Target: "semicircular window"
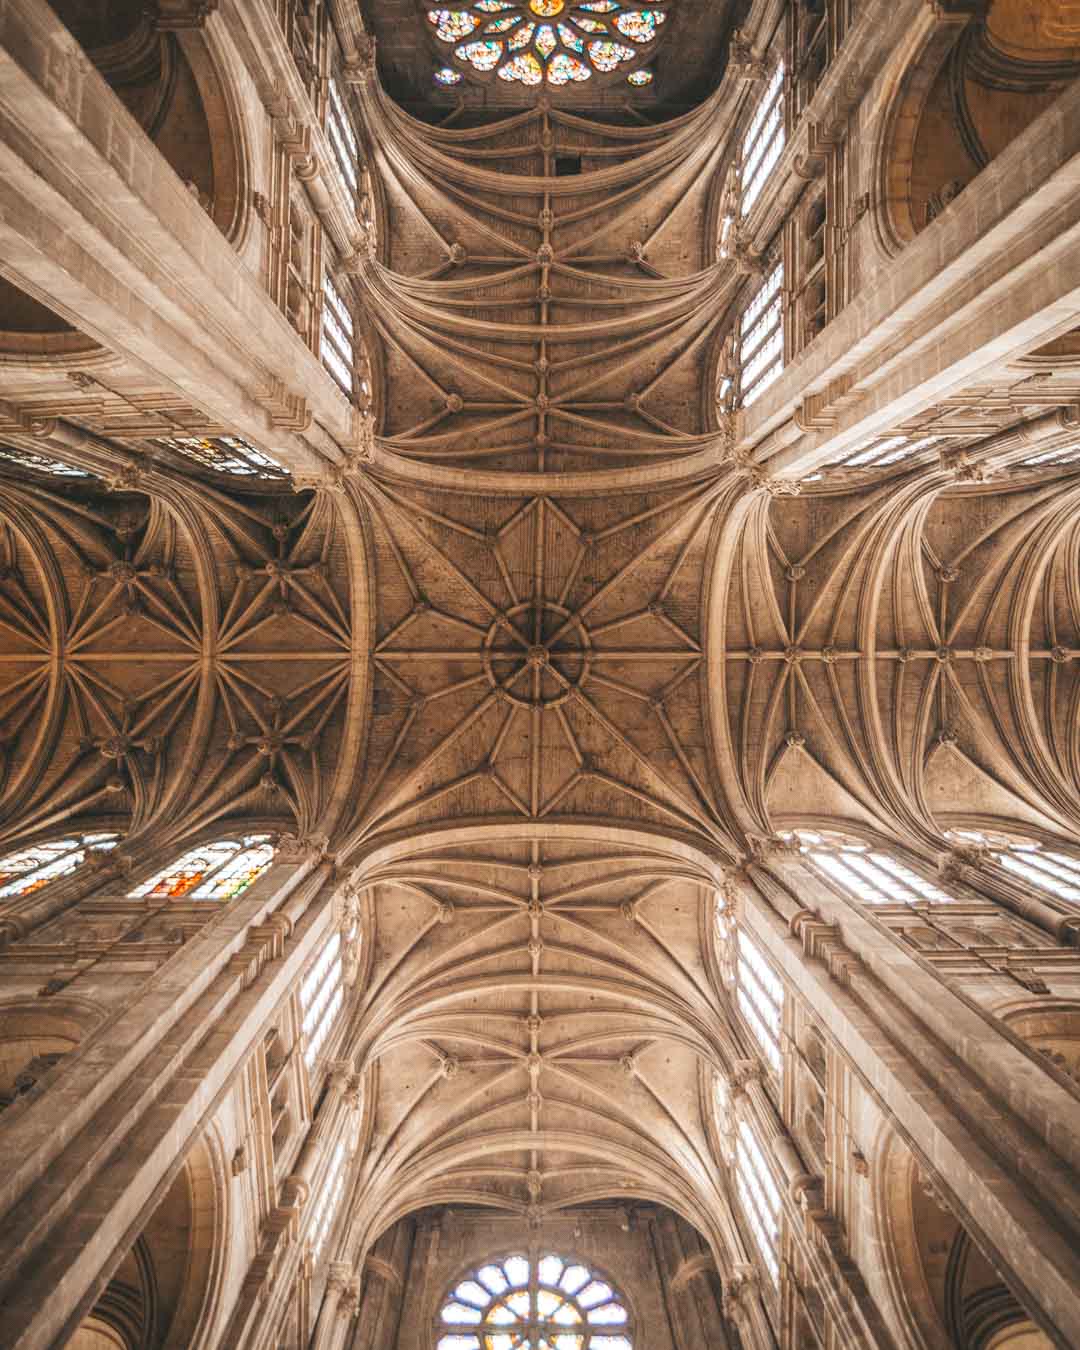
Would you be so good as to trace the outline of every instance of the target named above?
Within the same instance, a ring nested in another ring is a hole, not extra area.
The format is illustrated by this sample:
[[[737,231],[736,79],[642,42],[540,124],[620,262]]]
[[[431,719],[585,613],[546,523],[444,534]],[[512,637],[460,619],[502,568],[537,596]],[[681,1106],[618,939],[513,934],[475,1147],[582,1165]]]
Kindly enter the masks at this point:
[[[470,4],[449,8],[424,5],[437,42],[452,52],[457,61],[477,74],[525,86],[570,86],[589,80],[594,74],[628,76],[640,71],[632,84],[648,84],[653,72],[644,70],[672,8],[670,0],[658,7],[644,8],[618,0],[475,0]],[[449,84],[446,71],[435,77]]]
[[[612,1284],[578,1261],[549,1253],[534,1262],[524,1255],[516,1254],[479,1266],[447,1293],[439,1317],[437,1350],[633,1350],[631,1317],[626,1302]]]

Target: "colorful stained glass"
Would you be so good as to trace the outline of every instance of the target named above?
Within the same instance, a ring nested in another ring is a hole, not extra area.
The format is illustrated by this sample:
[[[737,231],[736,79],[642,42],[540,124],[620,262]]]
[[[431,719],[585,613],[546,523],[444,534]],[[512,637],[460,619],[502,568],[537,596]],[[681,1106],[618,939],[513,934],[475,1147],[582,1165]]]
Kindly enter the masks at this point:
[[[437,36],[442,40],[448,42],[459,40],[471,34],[478,25],[479,21],[474,15],[462,10],[435,9],[428,12],[428,19],[436,28]]]
[[[481,73],[494,72],[506,82],[535,86],[546,81],[555,86],[587,80],[593,72],[612,73],[636,55],[634,48],[614,39],[617,34],[643,47],[655,40],[668,8],[625,8],[619,0],[496,0],[472,0],[458,8],[428,7],[427,16],[441,42],[456,43],[473,33],[481,32],[486,40],[463,42],[453,48],[455,57]],[[449,66],[435,72],[435,82],[446,85],[458,83],[449,76],[460,73]],[[652,70],[635,71],[630,83],[639,87],[653,82]],[[559,19],[557,23],[535,22],[532,15],[541,20]]]
[[[510,82],[519,81],[527,85],[537,85],[543,80],[543,71],[539,63],[531,53],[527,52],[517,56],[498,70],[499,77]]]
[[[666,18],[664,11],[650,9],[617,14],[614,19],[615,26],[622,35],[638,43],[645,43],[655,40],[657,28]]]
[[[579,36],[566,24],[559,22],[558,27],[559,35],[564,46],[580,53],[584,48],[584,40]]]
[[[438,83],[448,86],[456,85],[462,81],[463,76],[449,67],[443,67],[436,71],[433,78]]]
[[[620,44],[609,41],[594,41],[588,44],[588,53],[591,60],[596,69],[602,72],[606,72],[615,69],[617,65],[633,58],[636,54],[633,50]]]
[[[269,836],[264,834],[221,840],[191,848],[172,864],[158,872],[129,893],[132,898],[141,897],[179,898],[190,895],[192,899],[229,900],[242,893],[268,868],[274,857],[274,847]]]
[[[550,1253],[535,1262],[517,1255],[487,1264],[472,1272],[447,1293],[439,1316],[446,1333],[437,1341],[437,1350],[517,1350],[529,1345],[551,1350],[634,1350],[628,1331],[629,1313],[619,1293],[581,1264]],[[618,1334],[606,1329],[619,1326]]]
[[[0,898],[23,896],[38,890],[49,882],[71,873],[82,864],[89,852],[100,852],[115,849],[119,836],[113,832],[70,836],[23,849],[0,860]]]
[[[635,86],[644,86],[652,82],[654,78],[653,72],[648,69],[640,69],[630,73],[627,77],[628,83]]]
[[[551,83],[559,85],[572,81],[584,81],[590,77],[590,71],[582,62],[566,53],[559,52],[551,61],[548,67],[548,78]]]
[[[503,54],[503,47],[501,42],[489,40],[475,42],[461,46],[455,49],[455,55],[460,59],[467,61],[477,69],[483,71],[491,70],[497,65]]]

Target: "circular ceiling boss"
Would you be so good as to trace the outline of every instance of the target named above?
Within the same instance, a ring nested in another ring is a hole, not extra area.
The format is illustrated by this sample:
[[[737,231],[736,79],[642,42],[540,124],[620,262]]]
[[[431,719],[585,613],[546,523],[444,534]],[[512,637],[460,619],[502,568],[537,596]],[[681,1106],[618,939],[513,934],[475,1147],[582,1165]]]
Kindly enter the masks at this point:
[[[671,2],[645,9],[619,0],[478,0],[458,8],[423,6],[437,42],[444,45],[456,64],[437,70],[435,81],[449,86],[463,79],[460,67],[513,84],[565,86],[590,80],[594,76],[623,75],[633,87],[651,83],[653,75],[647,64],[672,7]]]

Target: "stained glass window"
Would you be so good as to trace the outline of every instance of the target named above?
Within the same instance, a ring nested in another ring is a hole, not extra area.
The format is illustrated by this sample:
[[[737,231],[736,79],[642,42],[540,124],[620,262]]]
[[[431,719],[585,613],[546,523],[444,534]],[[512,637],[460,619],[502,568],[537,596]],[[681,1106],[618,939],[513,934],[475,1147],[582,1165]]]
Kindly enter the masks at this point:
[[[311,1243],[313,1257],[318,1257],[330,1232],[337,1209],[340,1203],[345,1183],[346,1155],[344,1143],[339,1141],[335,1149],[322,1190],[314,1208],[311,1223]]]
[[[738,339],[739,361],[739,398],[743,406],[751,405],[782,372],[784,361],[783,309],[783,266],[781,262],[774,267],[740,318]]]
[[[576,1260],[548,1253],[535,1262],[519,1253],[479,1266],[448,1292],[440,1312],[437,1350],[633,1350],[631,1317],[624,1299],[612,1284]]]
[[[131,897],[187,898],[197,900],[228,901],[240,895],[266,871],[273,859],[275,850],[269,834],[257,834],[216,841],[191,848],[172,864],[158,872],[129,893]]]
[[[1080,461],[1080,442],[1074,442],[1068,445],[1044,450],[1037,450],[1010,464],[1009,468],[1014,471],[1035,468],[1074,464]]]
[[[44,473],[60,477],[86,478],[94,476],[88,471],[48,456],[6,445],[0,445],[0,460],[13,464],[21,468],[28,468],[40,473]]]
[[[780,1035],[782,1027],[784,996],[783,986],[754,942],[741,929],[737,936],[736,983],[738,1006],[750,1030],[770,1067],[779,1073],[782,1063]]]
[[[346,394],[351,396],[353,387],[352,370],[354,355],[354,323],[351,311],[328,269],[324,274],[321,340],[320,352],[323,363]]]
[[[79,867],[90,852],[103,852],[115,848],[119,837],[116,833],[95,833],[70,836],[43,844],[33,845],[0,859],[0,898],[24,896],[36,891],[51,881],[69,874]]]
[[[192,459],[206,467],[232,476],[282,480],[288,477],[288,471],[239,436],[223,435],[214,437],[182,436],[158,437],[156,442]]]
[[[785,144],[785,131],[783,111],[784,66],[781,61],[777,66],[760,99],[742,141],[741,158],[741,212],[744,216],[749,212],[758,198],[779,158]]]
[[[1000,865],[1024,881],[1062,900],[1080,903],[1080,859],[1032,839],[989,830],[956,829],[948,832],[947,837],[961,845],[972,844],[984,847]]]
[[[451,48],[456,59],[483,75],[493,72],[504,82],[535,86],[545,82],[556,86],[588,80],[593,74],[628,70],[627,81],[635,87],[647,84],[654,78],[651,70],[630,68],[654,45],[672,8],[671,0],[660,7],[642,8],[616,0],[475,0],[458,8],[428,7],[427,16],[437,40]],[[461,76],[451,66],[435,71],[435,81],[446,85],[457,83]]]
[[[840,889],[866,904],[888,904],[951,903],[956,898],[885,850],[872,847],[860,840],[833,832],[799,830],[793,832],[806,859]]]
[[[302,1030],[305,1042],[305,1062],[310,1070],[316,1061],[343,1003],[342,939],[340,933],[335,933],[327,942],[315,963],[301,982],[300,995],[302,1014]]]
[[[766,1267],[774,1283],[779,1283],[779,1230],[781,1211],[781,1197],[760,1146],[751,1128],[745,1121],[740,1121],[737,1132],[735,1160],[736,1186],[745,1214]]]

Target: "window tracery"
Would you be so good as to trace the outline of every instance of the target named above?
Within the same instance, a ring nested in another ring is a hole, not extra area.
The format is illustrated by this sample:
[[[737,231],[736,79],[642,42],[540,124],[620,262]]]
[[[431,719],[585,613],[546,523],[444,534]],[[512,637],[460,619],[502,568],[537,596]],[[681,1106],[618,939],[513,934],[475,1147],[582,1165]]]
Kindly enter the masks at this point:
[[[476,0],[471,4],[455,9],[427,6],[427,18],[438,41],[452,47],[455,58],[480,74],[492,74],[509,83],[562,86],[587,81],[596,73],[607,75],[626,67],[628,82],[637,88],[652,82],[653,72],[643,66],[631,67],[656,41],[672,7],[669,0],[661,6],[642,8],[614,0]],[[434,79],[445,86],[459,83],[462,75],[449,66],[436,71]]]
[[[974,845],[984,848],[1002,867],[1036,887],[1062,900],[1080,903],[1080,860],[1056,849],[1049,848],[1034,839],[1006,834],[1002,832],[967,829],[955,829],[947,832],[947,838],[961,845]]]
[[[437,1350],[633,1350],[631,1317],[626,1302],[614,1286],[579,1261],[548,1253],[535,1262],[525,1255],[515,1254],[480,1266],[448,1292],[439,1315]]]
[[[188,436],[156,437],[156,443],[163,445],[217,472],[236,477],[255,477],[265,479],[282,480],[288,478],[288,471],[241,437],[232,435],[206,437]]]
[[[792,831],[790,836],[798,841],[800,852],[808,862],[836,886],[854,898],[868,904],[886,905],[954,902],[955,897],[890,853],[852,837],[829,831],[800,830]]]
[[[275,848],[269,834],[253,834],[196,846],[186,851],[172,864],[156,873],[129,893],[130,897],[161,897],[227,901],[235,898],[246,890],[267,870],[274,858]]]
[[[348,196],[355,200],[359,190],[358,166],[359,162],[359,148],[354,128],[336,78],[331,74],[328,83],[328,92],[326,122],[327,131],[341,180]]]
[[[83,863],[89,854],[107,852],[116,847],[119,837],[117,833],[107,832],[71,836],[26,848],[0,859],[0,899],[27,895],[41,888],[49,882],[70,874]]]
[[[301,982],[300,995],[302,1014],[302,1030],[305,1042],[304,1060],[310,1072],[316,1062],[343,1003],[344,996],[343,983],[342,942],[341,933],[334,933],[327,941],[318,959]]]

